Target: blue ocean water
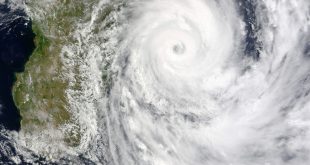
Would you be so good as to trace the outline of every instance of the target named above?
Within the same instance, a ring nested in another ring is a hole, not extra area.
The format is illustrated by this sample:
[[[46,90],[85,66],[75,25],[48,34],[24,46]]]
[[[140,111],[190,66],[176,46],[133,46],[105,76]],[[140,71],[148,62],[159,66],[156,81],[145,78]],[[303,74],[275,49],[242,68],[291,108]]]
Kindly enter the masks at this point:
[[[16,9],[12,10],[9,6],[9,1],[5,1],[4,3],[0,3],[0,164],[13,164],[17,163],[10,159],[18,154],[17,153],[12,140],[5,130],[17,131],[20,130],[20,123],[21,117],[18,109],[14,103],[12,95],[12,88],[15,81],[16,80],[15,73],[24,71],[24,66],[35,47],[34,42],[34,33],[32,32],[31,21],[27,17],[25,12],[20,9]]]
[[[13,84],[15,80],[15,73],[24,71],[24,66],[35,47],[34,43],[34,39],[35,35],[32,31],[31,20],[27,18],[26,14],[23,10],[19,9],[12,10],[8,5],[8,2],[0,5],[0,106],[0,125],[4,126],[6,129],[13,130],[20,130],[20,118],[19,112],[13,100],[12,94],[12,90]]]
[[[24,11],[20,10],[11,10],[6,3],[4,4],[0,4],[0,125],[4,126],[5,129],[18,131],[20,128],[20,123],[21,117],[19,114],[18,109],[14,103],[12,96],[12,89],[15,79],[15,73],[24,71],[24,66],[35,47],[33,40],[35,36],[31,29],[31,20],[28,19]],[[240,1],[241,4],[240,9],[240,13],[244,18],[246,25],[247,33],[245,54],[251,54],[255,59],[259,59],[259,55],[257,49],[259,49],[255,35],[257,29],[255,29],[255,23],[254,6],[248,1]],[[6,152],[2,152],[0,147],[0,164],[10,164],[10,159],[5,158],[4,156],[14,156],[17,154],[14,146],[10,144],[10,139],[8,139],[0,133],[0,142],[7,141],[7,147]],[[35,163],[41,162],[45,162],[44,158],[38,156],[32,155]],[[88,162],[84,164],[93,164],[82,157],[78,157],[80,162]],[[69,162],[70,158],[67,159],[60,160],[60,161]],[[22,155],[18,157],[23,161]]]

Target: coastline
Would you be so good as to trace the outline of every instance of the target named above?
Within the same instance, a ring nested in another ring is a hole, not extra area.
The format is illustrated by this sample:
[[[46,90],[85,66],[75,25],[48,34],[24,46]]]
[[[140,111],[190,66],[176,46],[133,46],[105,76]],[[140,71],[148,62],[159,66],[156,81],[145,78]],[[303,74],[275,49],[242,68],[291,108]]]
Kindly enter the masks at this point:
[[[0,60],[0,103],[2,108],[0,110],[0,125],[3,125],[6,129],[11,130],[19,131],[21,127],[20,123],[21,119],[18,107],[16,105],[13,99],[13,87],[16,80],[16,73],[20,73],[24,71],[25,65],[29,59],[35,47],[34,41],[35,35],[32,30],[32,21],[28,18],[26,14],[23,10],[19,9],[14,10],[10,9],[8,4],[6,3],[0,5]]]

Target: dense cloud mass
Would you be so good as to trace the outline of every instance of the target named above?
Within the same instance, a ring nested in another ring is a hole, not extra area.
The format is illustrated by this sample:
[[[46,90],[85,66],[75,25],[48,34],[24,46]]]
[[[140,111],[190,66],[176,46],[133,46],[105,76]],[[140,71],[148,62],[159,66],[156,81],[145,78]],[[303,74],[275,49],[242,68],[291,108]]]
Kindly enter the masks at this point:
[[[310,63],[307,55],[309,39],[309,1],[265,1],[252,3],[253,13],[242,13],[241,7],[242,3],[236,3],[224,1],[178,1],[174,0],[166,1],[158,1],[154,0],[145,2],[132,2],[129,6],[128,28],[123,34],[120,49],[113,66],[117,73],[115,77],[115,83],[109,96],[108,122],[110,129],[111,148],[115,164],[122,164],[126,162],[148,164],[309,164],[309,159],[309,102],[310,83],[309,79]],[[247,45],[249,41],[257,45],[251,50]],[[252,27],[247,27],[250,22]]]
[[[63,59],[69,71],[77,61],[83,59],[83,70],[79,73],[83,75],[85,92],[77,94],[68,89],[69,101],[84,132],[82,143],[77,152],[61,153],[60,160],[51,160],[59,163],[76,162],[123,165],[128,164],[173,165],[225,165],[229,164],[240,165],[280,165],[285,164],[308,165],[310,161],[310,65],[310,2],[306,0],[265,0],[261,1],[249,0],[245,1],[205,0],[132,0],[124,2],[111,2],[101,1],[93,6],[92,18],[89,23],[81,22],[75,33],[80,44],[65,45],[61,52],[67,54]],[[106,19],[102,24],[107,24],[107,20],[112,21],[110,28],[93,35],[91,30],[99,10],[113,3],[118,7]],[[39,146],[28,149],[18,146],[24,143],[17,140],[18,153],[28,161],[32,159],[46,161],[45,158],[36,156],[40,151]],[[102,81],[103,63],[108,73],[108,81]],[[99,42],[102,36],[107,42]],[[83,58],[75,57],[79,52]],[[104,61],[109,59],[109,65]]]

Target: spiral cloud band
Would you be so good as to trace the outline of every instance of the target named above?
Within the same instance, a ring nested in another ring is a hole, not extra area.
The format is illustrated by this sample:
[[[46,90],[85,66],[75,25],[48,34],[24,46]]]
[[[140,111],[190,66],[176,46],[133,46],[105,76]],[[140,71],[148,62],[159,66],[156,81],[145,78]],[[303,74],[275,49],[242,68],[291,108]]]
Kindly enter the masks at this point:
[[[267,1],[255,3],[257,10],[256,18],[258,23],[250,26],[258,26],[262,28],[254,34],[258,45],[259,58],[253,58],[244,45],[249,41],[249,35],[245,20],[240,13],[239,9],[242,2],[237,3],[225,1],[199,0],[195,1],[185,0],[169,0],[165,1],[155,0],[148,1],[131,1],[127,7],[127,23],[122,34],[118,53],[115,58],[112,68],[114,72],[114,83],[109,94],[108,115],[109,142],[114,164],[270,164],[302,164],[309,161],[309,137],[308,125],[309,115],[309,78],[310,64],[304,52],[309,38],[309,2],[303,1],[290,2],[286,1],[277,2]]]
[[[31,0],[29,4],[19,0],[11,0],[25,9],[33,20],[44,25],[34,27],[39,29],[42,40],[51,39],[46,48],[48,55],[39,57],[44,63],[37,68],[37,62],[32,62],[34,71],[47,70],[39,82],[46,82],[57,78],[63,85],[56,94],[52,93],[47,104],[44,98],[41,104],[54,105],[65,103],[61,108],[67,111],[65,117],[70,119],[53,126],[50,122],[54,119],[50,112],[57,117],[62,115],[57,108],[24,111],[25,115],[34,116],[48,124],[40,130],[30,128],[29,133],[5,131],[0,128],[0,163],[5,164],[9,160],[15,164],[93,164],[116,165],[310,165],[310,157],[310,0],[118,0],[85,0],[81,1]],[[25,93],[33,90],[37,84],[41,89],[45,84],[36,83],[36,76],[28,76],[28,70],[25,81],[33,85],[25,84]],[[33,98],[27,95],[23,98],[35,105],[44,95]],[[51,67],[45,68],[45,58]],[[8,157],[3,163],[2,157]],[[59,86],[51,83],[54,88]],[[66,7],[59,8],[60,4]]]

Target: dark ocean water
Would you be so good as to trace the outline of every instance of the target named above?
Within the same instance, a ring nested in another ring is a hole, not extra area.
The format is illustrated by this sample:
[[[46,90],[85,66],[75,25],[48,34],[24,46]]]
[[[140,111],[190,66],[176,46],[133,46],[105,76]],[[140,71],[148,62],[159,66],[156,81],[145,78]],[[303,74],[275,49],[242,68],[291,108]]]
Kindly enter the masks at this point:
[[[18,109],[14,103],[12,95],[12,88],[15,81],[15,73],[24,71],[24,66],[35,47],[34,43],[34,39],[35,35],[32,31],[31,22],[26,16],[26,14],[23,10],[19,9],[15,9],[13,10],[9,8],[9,1],[5,1],[4,3],[0,4],[0,164],[15,164],[16,162],[12,161],[12,157],[17,156],[17,152],[13,142],[8,134],[3,130],[11,130],[16,131],[20,130],[20,123],[21,117]],[[22,156],[20,159],[22,164],[28,164],[24,163]]]
[[[17,131],[20,130],[20,123],[21,117],[12,97],[12,89],[15,79],[15,73],[22,72],[24,71],[24,66],[35,48],[34,41],[35,34],[32,31],[32,26],[31,21],[23,10],[19,9],[12,10],[8,6],[8,0],[4,4],[0,4],[0,164],[14,164],[10,157],[15,156],[19,157],[22,164],[28,164],[23,155],[18,155],[16,148],[10,138],[1,131],[3,127],[8,130],[13,130]],[[258,51],[259,47],[255,34],[258,29],[256,24],[255,13],[255,4],[250,0],[235,0],[241,5],[239,10],[246,24],[247,33],[245,49],[245,54],[252,55],[255,59],[259,59],[259,55]],[[77,162],[85,162],[85,164],[95,164],[90,161],[81,156],[72,158],[68,157],[58,161],[64,163],[56,163],[58,164],[66,164],[71,161],[75,160]],[[31,159],[34,163],[45,164],[54,164],[50,162],[46,163],[47,161],[43,158],[29,151]]]
[[[35,47],[34,43],[34,39],[35,35],[32,31],[32,26],[31,21],[26,17],[26,13],[20,9],[13,10],[8,7],[7,3],[3,3],[5,4],[0,4],[0,106],[0,125],[4,126],[6,129],[13,130],[20,130],[20,118],[19,111],[14,103],[12,95],[12,90],[13,84],[15,80],[15,73],[19,72],[23,72],[24,66]]]

